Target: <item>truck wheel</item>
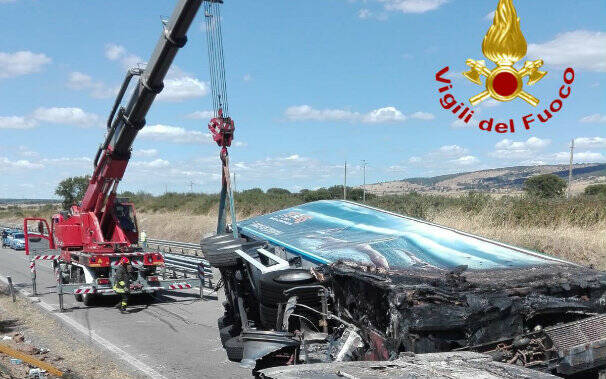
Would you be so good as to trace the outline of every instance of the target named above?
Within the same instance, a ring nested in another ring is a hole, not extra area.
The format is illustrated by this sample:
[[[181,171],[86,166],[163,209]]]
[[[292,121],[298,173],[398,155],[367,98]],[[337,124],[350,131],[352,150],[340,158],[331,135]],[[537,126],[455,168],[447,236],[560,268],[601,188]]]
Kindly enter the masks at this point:
[[[317,280],[308,270],[302,269],[287,269],[267,273],[261,276],[259,282],[259,301],[264,305],[273,308],[277,308],[278,303],[284,303],[288,300],[288,296],[284,295],[284,290],[299,286],[317,284]],[[317,302],[319,299],[317,295],[318,289],[307,289],[297,293],[298,298],[300,303],[310,303]]]
[[[83,294],[82,296],[83,302],[85,306],[91,306],[94,304],[95,300],[95,299],[94,295],[90,294]]]
[[[220,329],[220,337],[222,345],[225,347],[226,342],[230,339],[235,337],[238,336],[240,331],[236,327],[235,325],[230,325]]]
[[[226,341],[224,346],[229,360],[235,362],[240,362],[243,357],[243,344],[240,337],[235,337]]]
[[[223,235],[217,235],[203,239],[201,242],[201,248],[206,259],[207,259],[211,266],[219,268],[236,266],[240,257],[238,254],[234,252],[236,249],[245,250],[254,247],[259,247],[265,245],[265,243],[256,241],[246,242],[239,239],[235,239],[230,235],[227,234]]]
[[[75,299],[77,302],[81,302],[83,301],[82,294],[75,294],[74,297],[75,295]]]

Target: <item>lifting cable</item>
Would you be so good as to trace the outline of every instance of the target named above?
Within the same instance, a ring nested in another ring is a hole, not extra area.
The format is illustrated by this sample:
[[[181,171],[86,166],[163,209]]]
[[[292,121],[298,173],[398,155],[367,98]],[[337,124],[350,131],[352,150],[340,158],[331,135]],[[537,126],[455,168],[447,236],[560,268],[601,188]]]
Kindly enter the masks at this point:
[[[217,234],[225,233],[225,204],[229,197],[231,224],[234,239],[239,237],[236,220],[233,192],[230,179],[229,158],[227,148],[231,145],[235,128],[233,120],[229,116],[229,109],[227,99],[225,72],[221,25],[220,0],[204,0],[204,7],[205,25],[206,31],[209,62],[212,104],[214,117],[210,120],[208,127],[215,141],[221,148],[220,158],[222,163],[222,185],[217,228]]]

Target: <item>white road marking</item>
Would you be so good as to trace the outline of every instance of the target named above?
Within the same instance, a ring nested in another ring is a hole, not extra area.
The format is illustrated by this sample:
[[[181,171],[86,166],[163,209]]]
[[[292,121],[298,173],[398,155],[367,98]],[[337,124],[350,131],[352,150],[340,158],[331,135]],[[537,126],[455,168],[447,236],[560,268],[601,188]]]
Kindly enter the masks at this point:
[[[56,313],[56,309],[51,305],[38,298],[38,302],[35,303],[77,331],[93,340],[109,351],[113,353],[136,369],[142,372],[149,377],[155,379],[167,379],[167,378],[119,347],[99,335],[93,330],[89,330],[63,313]],[[23,296],[29,299],[31,295],[28,291],[19,288],[18,292]],[[0,275],[0,280],[6,284],[8,284],[6,277]]]

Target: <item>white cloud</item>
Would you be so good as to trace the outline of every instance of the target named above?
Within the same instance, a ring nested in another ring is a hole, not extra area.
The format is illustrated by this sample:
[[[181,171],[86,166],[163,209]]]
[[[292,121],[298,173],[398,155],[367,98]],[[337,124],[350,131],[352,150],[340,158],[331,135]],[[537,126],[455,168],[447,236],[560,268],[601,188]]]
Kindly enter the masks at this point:
[[[484,19],[492,22],[494,19],[494,18],[496,11],[491,11],[493,12],[489,12],[484,18]]]
[[[84,127],[100,125],[100,117],[95,114],[86,112],[80,108],[70,107],[64,108],[58,107],[46,108],[42,107],[37,109],[29,115],[25,116],[0,116],[0,129],[30,129],[36,127],[42,122],[57,124],[66,124]]]
[[[115,96],[119,90],[116,88],[110,88],[104,83],[100,81],[94,81],[91,76],[88,75],[81,72],[72,72],[69,76],[67,83],[67,87],[74,90],[84,90],[89,91],[90,95],[94,98],[107,98]]]
[[[5,78],[10,78],[37,72],[40,72],[45,65],[50,63],[51,59],[44,54],[39,54],[28,51],[20,51],[13,53],[8,53],[0,52],[0,79]]]
[[[14,161],[9,159],[5,157],[0,157],[0,171],[11,169],[39,169],[44,168],[44,165],[37,163],[33,163],[27,160],[18,160]]]
[[[291,154],[291,155],[279,157],[268,157],[264,159],[250,162],[233,162],[233,171],[244,174],[242,175],[238,174],[238,181],[265,180],[270,177],[279,180],[279,182],[274,185],[281,186],[291,187],[293,180],[303,180],[308,183],[328,182],[334,185],[334,178],[341,173],[343,169],[343,165],[333,165],[317,159],[302,156],[298,154]]]
[[[449,162],[458,166],[467,166],[474,165],[478,163],[479,163],[479,159],[474,156],[468,155],[452,160]]]
[[[185,117],[191,119],[195,119],[208,120],[213,118],[214,116],[214,112],[209,110],[205,110],[203,111],[196,111],[185,115]]]
[[[577,138],[573,141],[575,141],[575,147],[580,149],[601,148],[605,148],[606,150],[606,138],[602,137],[580,137],[582,138]]]
[[[170,126],[168,125],[157,124],[144,127],[139,133],[140,137],[143,138],[167,142],[186,144],[206,144],[212,142],[210,135],[207,133],[203,133],[199,131],[195,131],[187,130],[181,127]]]
[[[606,158],[602,153],[589,151],[584,151],[580,152],[574,152],[574,163],[588,163],[603,162]],[[557,163],[562,164],[569,163],[570,156],[570,152],[565,151],[548,155],[542,158],[553,163]]]
[[[358,18],[363,19],[368,19],[372,17],[373,13],[373,12],[368,9],[364,8],[358,11]]]
[[[372,111],[368,113],[362,117],[362,122],[375,124],[378,123],[387,123],[402,122],[406,120],[406,116],[400,111],[394,107],[390,106],[388,107],[380,108]]]
[[[373,19],[377,20],[382,21],[386,20],[388,17],[386,12],[381,12],[377,13],[370,10],[370,9],[365,8],[358,10],[357,17],[360,19],[366,20],[369,19]]]
[[[286,117],[289,121],[306,121],[310,120],[315,121],[354,121],[360,117],[359,113],[347,110],[335,109],[331,109],[317,110],[308,105],[302,105],[300,106],[292,106],[286,109],[284,113]]]
[[[410,115],[409,117],[413,119],[427,120],[431,120],[435,119],[435,116],[433,114],[425,112],[418,111]]]
[[[58,107],[46,108],[42,107],[37,109],[33,112],[31,117],[38,121],[59,124],[66,124],[84,127],[96,125],[100,125],[100,117],[97,115],[92,113],[88,113],[79,108],[73,107]]]
[[[136,157],[153,157],[158,155],[158,151],[155,149],[139,149],[133,151],[133,156]]]
[[[579,152],[574,154],[574,161],[578,163],[581,162],[591,163],[596,162],[602,162],[606,160],[606,158],[602,153],[596,152],[586,151],[584,152]]]
[[[164,88],[157,98],[158,100],[172,102],[179,102],[184,100],[206,96],[209,92],[209,86],[204,82],[192,77],[186,76],[182,77],[170,79],[165,79],[164,84],[165,84]]]
[[[576,69],[583,69],[600,72],[606,72],[606,32],[598,32],[583,30],[576,30],[571,32],[559,33],[553,40],[540,44],[528,44],[528,56],[532,59],[542,58],[547,65],[558,67],[566,67],[570,66]]]
[[[580,119],[580,122],[585,123],[606,123],[606,115],[597,114],[597,113],[595,114],[589,115],[584,117]]]
[[[441,169],[447,166],[451,166],[464,167],[476,165],[480,163],[479,158],[470,154],[468,149],[457,145],[444,145],[421,156],[413,156],[408,159],[408,163],[411,165],[435,169]]]
[[[286,120],[291,121],[311,121],[328,122],[332,121],[357,122],[372,124],[387,123],[396,123],[406,121],[409,117],[422,120],[430,120],[434,118],[432,114],[424,112],[416,112],[408,117],[395,107],[389,106],[376,109],[364,114],[346,109],[315,109],[308,105],[301,105],[299,106],[292,106],[287,108],[284,113]]]
[[[552,142],[548,139],[542,139],[535,137],[531,137],[525,141],[513,141],[509,139],[504,139],[495,144],[495,151],[489,154],[490,156],[502,159],[517,159],[532,158],[536,156],[537,152],[548,146]]]
[[[171,166],[170,162],[159,158],[151,161],[132,162],[132,166],[134,167],[146,169],[151,169],[166,168]]]
[[[404,13],[423,13],[437,9],[444,4],[448,2],[448,0],[379,0],[380,2],[385,3],[384,6],[386,10],[391,11],[398,11]]]
[[[431,155],[438,158],[449,158],[460,157],[468,152],[468,149],[462,147],[457,145],[445,145],[434,151],[429,153]]]
[[[206,96],[209,92],[209,85],[206,83],[190,75],[182,70],[178,66],[172,65],[167,74],[162,92],[158,95],[157,100],[171,102],[178,102],[194,98]],[[124,46],[115,44],[107,44],[105,48],[105,56],[110,60],[120,62],[125,69],[127,69],[138,66],[144,66],[145,62],[142,58],[129,52]]]
[[[37,124],[36,120],[28,117],[16,116],[0,116],[0,129],[29,129],[35,127]]]
[[[113,44],[107,44],[105,48],[105,56],[110,60],[115,61],[119,61],[122,65],[124,69],[129,69],[133,67],[141,66],[145,66],[145,60],[136,55],[129,53],[124,46]]]

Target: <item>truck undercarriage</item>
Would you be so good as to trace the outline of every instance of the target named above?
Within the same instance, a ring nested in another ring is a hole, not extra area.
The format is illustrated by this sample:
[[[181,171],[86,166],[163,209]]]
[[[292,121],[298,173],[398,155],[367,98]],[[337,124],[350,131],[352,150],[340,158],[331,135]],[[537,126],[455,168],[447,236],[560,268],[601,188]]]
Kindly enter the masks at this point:
[[[230,359],[251,368],[255,372],[275,366],[352,361],[391,361],[405,354],[415,354],[466,351],[485,354],[495,361],[558,375],[591,377],[606,366],[606,273],[564,262],[489,269],[472,269],[465,265],[447,268],[424,265],[384,268],[370,262],[341,259],[325,264],[314,263],[293,252],[297,246],[283,244],[273,238],[252,238],[240,224],[244,237],[236,239],[229,235],[218,235],[201,241],[207,260],[221,271],[226,296],[225,315],[219,321],[221,339]],[[272,218],[284,221],[285,210]],[[258,228],[268,231],[271,226],[266,222],[262,228],[256,220]],[[307,230],[302,236],[310,237]]]

